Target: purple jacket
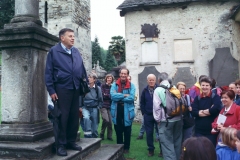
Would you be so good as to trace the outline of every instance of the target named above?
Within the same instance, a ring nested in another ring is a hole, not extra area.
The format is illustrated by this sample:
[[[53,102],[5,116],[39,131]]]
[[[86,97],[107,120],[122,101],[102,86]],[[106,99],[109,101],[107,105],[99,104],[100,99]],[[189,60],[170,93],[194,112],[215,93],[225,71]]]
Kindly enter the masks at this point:
[[[101,87],[102,94],[103,98],[103,103],[102,107],[105,108],[110,108],[111,104],[111,98],[110,94],[111,84],[110,86],[105,83],[106,84],[102,84]]]

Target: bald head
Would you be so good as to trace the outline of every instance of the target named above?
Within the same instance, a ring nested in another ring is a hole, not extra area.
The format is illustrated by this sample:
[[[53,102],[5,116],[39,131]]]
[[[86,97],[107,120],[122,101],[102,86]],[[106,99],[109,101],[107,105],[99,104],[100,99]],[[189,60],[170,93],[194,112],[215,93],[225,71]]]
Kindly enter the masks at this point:
[[[154,74],[150,74],[147,76],[147,80],[148,86],[153,88],[155,86],[156,82],[156,76]]]

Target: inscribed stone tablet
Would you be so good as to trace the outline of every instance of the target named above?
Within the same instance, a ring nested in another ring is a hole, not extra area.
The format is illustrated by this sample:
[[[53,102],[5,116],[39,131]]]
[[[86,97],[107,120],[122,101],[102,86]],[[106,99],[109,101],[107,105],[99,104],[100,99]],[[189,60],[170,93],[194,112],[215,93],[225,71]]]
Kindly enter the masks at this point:
[[[237,78],[238,80],[239,74],[238,61],[232,57],[230,50],[230,48],[217,48],[216,51],[216,53],[214,57],[210,62],[209,65],[209,69],[210,77],[215,79],[217,83],[218,87],[219,86],[229,85],[229,83],[234,82]]]
[[[193,52],[192,43],[192,39],[186,39],[184,40],[174,40],[174,47],[175,61],[180,61],[193,60]]]
[[[156,42],[152,41],[153,42],[146,42],[142,43],[142,61],[140,62],[158,62],[158,44]]]
[[[180,67],[182,68],[178,68],[176,73],[174,77],[173,78],[173,85],[176,85],[179,81],[180,83],[180,81],[185,83],[186,85],[186,87],[187,89],[194,85],[196,81],[196,79],[192,74],[190,70],[190,67]]]

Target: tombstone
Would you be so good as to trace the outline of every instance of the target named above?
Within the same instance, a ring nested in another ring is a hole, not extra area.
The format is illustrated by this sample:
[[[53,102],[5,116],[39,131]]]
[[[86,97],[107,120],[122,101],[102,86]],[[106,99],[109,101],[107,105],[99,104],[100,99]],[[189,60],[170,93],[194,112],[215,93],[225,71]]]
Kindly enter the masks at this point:
[[[155,67],[156,66],[148,66],[150,67],[145,67],[143,71],[139,74],[138,75],[139,91],[139,96],[140,97],[143,90],[147,85],[147,76],[150,74],[154,74],[156,77],[157,78],[160,73]],[[140,98],[139,98],[139,102],[140,102]]]
[[[190,70],[190,67],[180,67],[176,69],[178,70],[177,71],[174,77],[173,78],[173,85],[176,85],[179,81],[180,83],[180,81],[185,83],[186,84],[186,88],[190,88],[191,87],[195,84],[196,80],[196,79],[192,74]]]
[[[209,69],[210,77],[215,79],[217,83],[218,86],[223,86],[228,85],[232,82],[239,78],[239,65],[237,60],[232,57],[230,50],[230,48],[226,47],[228,48],[216,48],[216,53],[214,57],[209,63]]]

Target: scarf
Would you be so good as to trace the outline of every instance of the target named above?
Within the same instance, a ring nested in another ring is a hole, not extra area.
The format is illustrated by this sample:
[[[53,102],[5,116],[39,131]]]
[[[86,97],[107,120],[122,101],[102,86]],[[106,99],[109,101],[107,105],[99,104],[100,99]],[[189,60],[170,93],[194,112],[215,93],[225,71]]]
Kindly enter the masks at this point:
[[[122,84],[120,78],[116,81],[116,85],[118,85],[118,93],[122,93]],[[125,81],[125,84],[124,89],[129,89],[130,87],[130,83],[128,79]]]

